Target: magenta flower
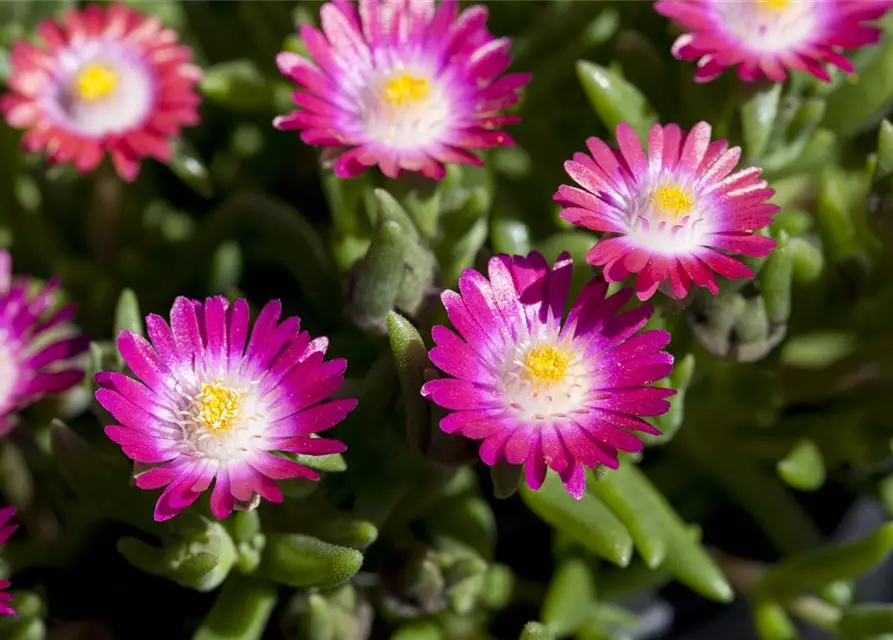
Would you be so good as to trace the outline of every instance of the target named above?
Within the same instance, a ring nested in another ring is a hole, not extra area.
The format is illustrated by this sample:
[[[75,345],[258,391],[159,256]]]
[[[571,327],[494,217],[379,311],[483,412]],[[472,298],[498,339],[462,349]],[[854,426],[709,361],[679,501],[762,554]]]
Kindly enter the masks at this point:
[[[16,511],[14,507],[7,507],[0,510],[0,546],[12,535],[18,526],[10,523]],[[10,615],[14,616],[18,614],[9,604],[12,599],[12,595],[4,591],[9,588],[11,583],[6,580],[0,580],[0,615]]]
[[[0,100],[0,107],[11,127],[27,129],[22,141],[26,149],[35,152],[45,149],[53,163],[72,162],[80,173],[93,171],[108,151],[120,176],[129,181],[135,179],[139,171],[139,158],[152,156],[162,162],[168,162],[173,154],[169,139],[179,136],[181,127],[198,123],[197,106],[200,101],[194,86],[201,77],[201,70],[191,63],[191,49],[179,43],[176,31],[164,28],[157,17],[145,18],[127,6],[114,3],[105,8],[93,5],[83,10],[70,9],[60,23],[49,19],[37,27],[44,44],[16,43],[11,52],[12,73],[7,83],[11,91]]]
[[[325,400],[342,385],[346,363],[344,359],[323,360],[329,341],[325,338],[311,339],[307,331],[300,331],[300,319],[292,316],[280,322],[281,302],[271,301],[261,310],[249,337],[250,314],[247,302],[241,298],[232,305],[223,297],[208,298],[204,303],[179,297],[172,306],[170,327],[161,316],[149,315],[146,322],[151,344],[141,336],[125,331],[118,337],[118,347],[126,364],[139,380],[115,372],[101,372],[95,377],[102,388],[95,393],[99,402],[119,423],[104,430],[136,464],[153,466],[136,477],[137,486],[146,490],[165,487],[156,504],[155,520],[168,520],[193,503],[214,482],[209,505],[214,516],[223,520],[235,509],[251,508],[260,498],[281,503],[284,494],[274,481],[293,478],[319,479],[314,471],[296,462],[286,454],[321,455],[343,452],[346,447],[336,440],[318,438],[314,435],[339,423],[356,405],[356,399]]]
[[[840,52],[845,49],[856,49],[878,42],[883,30],[865,23],[879,18],[893,6],[892,0],[660,0],[654,4],[656,11],[679,22],[689,32],[677,39],[671,51],[677,59],[698,60],[695,78],[696,82],[708,82],[719,76],[726,68],[737,65],[740,78],[745,81],[754,81],[765,76],[776,82],[785,82],[789,69],[807,72],[825,81],[831,80],[824,64],[829,63],[848,73],[854,72],[853,64]]]
[[[445,291],[441,298],[457,334],[444,326],[436,326],[431,333],[437,346],[428,353],[432,362],[448,376],[425,383],[421,394],[451,412],[439,424],[443,431],[481,441],[480,458],[489,466],[503,461],[524,467],[526,482],[533,490],[542,486],[548,467],[559,474],[568,493],[579,500],[585,491],[585,469],[601,465],[618,468],[618,451],[637,452],[644,445],[632,432],[660,433],[639,416],[657,416],[667,411],[673,390],[647,386],[671,373],[674,357],[661,349],[671,341],[668,331],[640,331],[652,314],[651,306],[643,305],[617,315],[632,296],[629,288],[607,298],[607,283],[598,277],[587,284],[564,317],[571,279],[572,259],[564,253],[552,268],[539,253],[523,257],[496,256],[489,261],[489,280],[475,270],[465,270],[459,281],[459,292]]]
[[[586,261],[603,268],[607,282],[618,282],[636,272],[636,293],[641,300],[649,299],[666,280],[670,285],[668,294],[681,300],[689,293],[692,283],[718,294],[718,285],[713,272],[730,279],[753,278],[752,270],[723,252],[754,256],[767,256],[775,246],[775,240],[754,232],[768,226],[779,207],[766,201],[775,194],[760,177],[760,168],[749,168],[732,173],[741,154],[740,147],[728,148],[727,140],[710,141],[711,126],[703,121],[685,135],[676,124],[653,126],[649,134],[647,156],[633,128],[623,122],[616,129],[619,152],[595,137],[586,140],[591,156],[577,152],[564,169],[581,188],[562,185],[553,198],[564,207],[560,217],[576,225],[608,234],[587,253]]]
[[[481,159],[469,151],[515,144],[499,127],[519,121],[519,117],[500,113],[520,101],[519,90],[531,80],[528,74],[502,75],[511,62],[509,38],[493,38],[486,28],[487,9],[477,4],[459,13],[458,1],[360,0],[359,6],[349,0],[336,0],[321,6],[322,32],[306,24],[300,32],[312,60],[285,51],[276,58],[280,71],[303,89],[293,95],[300,110],[275,119],[274,126],[282,130],[299,130],[303,141],[314,146],[336,147],[342,152],[333,166],[336,175],[343,178],[355,177],[376,164],[388,178],[397,178],[403,171],[418,172],[432,179],[444,178],[446,163],[482,165]]]
[[[81,335],[62,337],[58,329],[74,316],[75,306],[68,306],[56,311],[51,310],[59,284],[54,281],[34,292],[34,282],[27,278],[16,281],[12,280],[12,261],[8,252],[0,250],[0,436],[12,428],[8,415],[20,410],[46,395],[65,391],[81,381],[84,373],[70,361],[89,347],[89,340]]]

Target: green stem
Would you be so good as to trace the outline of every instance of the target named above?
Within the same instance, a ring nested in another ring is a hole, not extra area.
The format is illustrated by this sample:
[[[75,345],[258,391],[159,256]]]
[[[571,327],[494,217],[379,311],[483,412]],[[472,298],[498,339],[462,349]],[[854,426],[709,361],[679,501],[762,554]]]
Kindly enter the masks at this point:
[[[111,165],[107,161],[97,169],[93,181],[93,189],[89,222],[89,239],[92,251],[98,263],[104,267],[113,267],[116,263],[119,247],[120,219],[122,206],[122,184]]]

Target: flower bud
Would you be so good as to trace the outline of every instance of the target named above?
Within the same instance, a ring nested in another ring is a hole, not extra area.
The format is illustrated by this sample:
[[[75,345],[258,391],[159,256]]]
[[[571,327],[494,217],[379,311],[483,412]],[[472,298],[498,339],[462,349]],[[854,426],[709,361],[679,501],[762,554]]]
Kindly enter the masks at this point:
[[[382,574],[382,602],[386,609],[392,616],[400,618],[410,618],[434,614],[442,610],[446,604],[445,592],[446,582],[436,555],[433,551],[416,549],[399,552],[393,555],[388,565]]]

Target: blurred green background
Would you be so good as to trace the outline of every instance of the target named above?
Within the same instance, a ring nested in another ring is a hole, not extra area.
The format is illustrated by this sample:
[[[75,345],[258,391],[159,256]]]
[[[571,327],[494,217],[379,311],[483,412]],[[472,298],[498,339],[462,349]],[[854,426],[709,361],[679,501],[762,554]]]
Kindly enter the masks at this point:
[[[754,629],[743,637],[782,640],[798,637],[794,619],[846,639],[893,638],[893,606],[864,604],[853,581],[884,561],[893,546],[893,523],[861,530],[856,544],[827,546],[840,520],[865,496],[893,509],[893,277],[893,127],[883,119],[893,104],[893,35],[853,55],[859,74],[826,84],[798,75],[785,85],[742,85],[731,71],[707,86],[693,83],[693,66],[669,55],[676,32],[647,2],[507,1],[489,3],[491,32],[513,37],[514,69],[535,75],[518,110],[525,121],[509,129],[519,147],[488,152],[484,169],[452,168],[440,185],[409,177],[390,183],[375,171],[347,182],[335,178],[297,135],[273,130],[272,117],[291,110],[291,87],[274,68],[277,51],[303,52],[296,25],[318,21],[319,2],[172,0],[130,3],[177,29],[205,71],[201,125],[186,131],[171,167],[145,161],[138,181],[125,185],[105,166],[87,177],[22,152],[17,132],[0,123],[0,246],[12,250],[17,273],[62,277],[66,295],[80,305],[79,323],[94,341],[88,369],[119,367],[111,342],[117,328],[139,329],[143,314],[168,312],[175,296],[244,295],[257,307],[274,297],[349,361],[347,390],[361,399],[360,409],[331,433],[349,443],[349,453],[321,461],[326,478],[317,486],[293,485],[283,507],[267,505],[220,525],[195,516],[167,526],[150,522],[152,495],[129,487],[126,461],[102,435],[90,381],[60,399],[47,400],[24,413],[25,426],[0,443],[0,488],[8,501],[19,506],[25,533],[4,547],[0,575],[13,575],[20,618],[0,621],[0,637],[13,639],[142,638],[353,640],[363,639],[676,638],[716,617],[734,593],[751,605]],[[641,459],[606,475],[576,504],[551,480],[540,492],[516,491],[511,469],[484,469],[467,443],[443,436],[417,392],[431,325],[443,318],[436,294],[493,253],[573,253],[578,287],[593,274],[582,258],[598,237],[560,222],[551,196],[566,179],[561,165],[593,135],[609,140],[621,120],[643,133],[656,121],[689,127],[702,119],[744,150],[743,164],[762,166],[783,210],[769,231],[780,243],[773,257],[749,262],[759,275],[752,283],[723,283],[720,297],[699,294],[685,305],[663,303],[651,325],[671,329],[678,368],[669,384],[681,391]],[[0,2],[0,81],[9,74],[8,47],[74,2]],[[651,628],[646,613],[659,604],[674,612],[673,621]],[[395,239],[383,231],[388,221],[401,227]]]

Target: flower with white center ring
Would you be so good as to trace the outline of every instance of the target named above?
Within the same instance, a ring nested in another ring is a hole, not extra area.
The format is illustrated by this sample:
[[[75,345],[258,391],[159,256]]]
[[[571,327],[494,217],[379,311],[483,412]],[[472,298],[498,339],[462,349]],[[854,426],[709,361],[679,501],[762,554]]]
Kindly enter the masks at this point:
[[[469,268],[459,279],[459,292],[446,291],[441,297],[454,330],[436,325],[431,333],[437,346],[428,353],[431,360],[446,376],[426,382],[421,394],[449,411],[439,424],[443,431],[482,441],[479,452],[482,461],[491,466],[503,461],[523,466],[527,484],[534,490],[542,485],[548,468],[558,473],[570,495],[579,499],[585,490],[585,469],[600,465],[618,468],[618,451],[637,452],[644,446],[634,432],[660,433],[641,417],[666,413],[673,390],[648,386],[672,373],[673,356],[662,350],[671,340],[667,331],[641,331],[653,311],[647,304],[620,313],[632,295],[630,288],[607,297],[607,283],[598,277],[586,285],[565,316],[571,280],[572,259],[564,253],[552,267],[536,251],[526,257],[499,255],[489,261],[488,278]]]
[[[139,172],[139,159],[148,156],[167,163],[172,157],[170,139],[179,136],[181,127],[198,123],[197,105],[201,101],[194,87],[201,77],[201,70],[191,63],[191,49],[179,43],[177,33],[163,27],[158,17],[145,17],[125,5],[113,3],[105,8],[93,4],[82,10],[70,9],[61,21],[49,20],[42,22],[37,29],[44,44],[16,43],[11,52],[12,73],[7,84],[11,91],[0,99],[0,107],[10,125],[27,130],[22,140],[26,149],[33,152],[45,150],[52,162],[72,162],[80,173],[93,171],[108,151],[118,173],[126,180],[134,180]]]
[[[124,331],[117,340],[120,354],[137,379],[116,372],[100,372],[96,378],[101,387],[95,397],[118,423],[106,427],[106,433],[134,462],[152,467],[138,474],[136,484],[143,489],[165,488],[156,505],[155,520],[168,520],[190,505],[214,483],[209,505],[214,516],[223,520],[235,509],[252,508],[260,498],[281,503],[284,494],[274,481],[293,478],[319,479],[317,474],[287,455],[329,455],[346,450],[341,442],[314,436],[342,421],[356,405],[356,399],[325,400],[341,386],[346,365],[345,359],[324,360],[328,342],[325,338],[311,339],[307,331],[300,331],[300,318],[290,316],[280,323],[281,305],[276,300],[263,307],[249,336],[249,309],[243,298],[231,305],[225,297],[212,297],[203,303],[180,297],[173,304],[170,326],[161,316],[149,315],[146,322],[151,343],[138,335]]]
[[[626,122],[615,129],[619,152],[594,136],[586,141],[591,155],[577,152],[564,168],[579,187],[562,185],[553,198],[564,207],[560,217],[576,225],[607,234],[587,253],[587,262],[603,268],[607,282],[620,282],[633,273],[637,274],[636,289],[639,299],[648,300],[665,281],[669,284],[666,293],[679,300],[687,296],[693,284],[718,294],[719,287],[713,272],[730,279],[753,278],[753,272],[726,253],[767,257],[776,245],[772,238],[756,233],[769,226],[780,207],[767,202],[775,193],[760,176],[759,167],[734,171],[742,151],[737,147],[729,148],[727,140],[711,141],[711,126],[701,121],[687,135],[676,124],[653,126],[648,136],[647,156],[637,135]]]
[[[475,4],[460,13],[457,0],[416,0],[407,3],[402,0],[337,0],[323,5],[320,12],[322,31],[308,24],[300,28],[310,59],[290,52],[280,53],[276,60],[281,72],[302,88],[293,97],[300,110],[276,118],[273,125],[282,130],[298,130],[307,144],[332,148],[340,154],[333,167],[336,176],[350,178],[377,164],[385,175],[394,179],[404,171],[417,172],[435,180],[444,177],[446,163],[481,165],[481,159],[470,151],[515,144],[499,127],[519,121],[519,117],[501,113],[518,102],[521,88],[531,80],[529,74],[503,74],[511,61],[508,38],[494,38],[486,29],[487,9]]]
[[[682,60],[698,60],[695,76],[696,82],[708,82],[719,76],[727,67],[738,66],[738,75],[742,80],[753,81],[765,77],[777,82],[786,81],[789,69],[807,72],[826,82],[831,78],[824,64],[829,63],[848,73],[855,72],[853,65],[842,53],[844,49],[856,49],[879,42],[883,30],[869,23],[884,15],[893,5],[893,0],[660,0],[654,4],[656,11],[675,20],[688,32],[678,38],[673,47],[673,55]]]
[[[59,284],[54,281],[36,290],[31,278],[12,279],[12,259],[7,251],[0,250],[0,437],[12,426],[8,416],[49,394],[60,393],[76,385],[83,377],[83,370],[76,365],[75,359],[88,349],[89,339],[65,326],[77,311],[73,305],[53,310]]]

